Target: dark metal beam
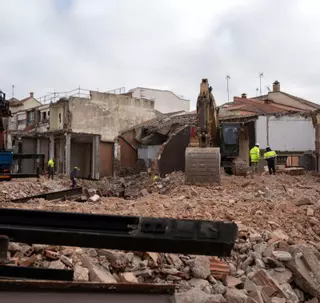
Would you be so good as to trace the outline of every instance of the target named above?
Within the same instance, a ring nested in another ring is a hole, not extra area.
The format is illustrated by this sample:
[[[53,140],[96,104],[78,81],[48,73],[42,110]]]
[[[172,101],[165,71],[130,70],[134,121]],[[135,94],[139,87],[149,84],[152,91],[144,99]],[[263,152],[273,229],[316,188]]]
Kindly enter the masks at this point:
[[[0,209],[0,235],[8,235],[11,240],[17,242],[74,246],[115,249],[190,254],[229,256],[237,237],[238,228],[235,223],[227,223],[219,221],[183,220],[164,218],[157,218],[92,214],[42,211],[15,209]]]
[[[45,280],[68,281],[73,281],[73,270],[55,269],[42,268],[30,267],[24,267],[5,265],[0,266],[0,275],[1,279],[5,278],[23,279]]]
[[[21,159],[43,159],[45,158],[45,154],[29,154],[19,153],[15,153],[17,154],[13,154],[13,158],[14,160]]]
[[[166,294],[173,295],[175,291],[175,286],[166,284],[147,284],[149,283],[138,284],[118,283],[116,284],[73,282],[72,283],[55,281],[22,281],[2,280],[0,283],[0,291],[14,291],[18,292],[22,291],[35,292],[50,292],[54,291],[66,293],[70,292],[89,293],[120,293],[134,294],[138,293],[153,294]]]
[[[36,195],[21,198],[13,199],[12,198],[11,202],[16,203],[24,203],[31,199],[42,198],[48,200],[53,200],[75,196],[83,194],[82,193],[82,187],[76,187],[78,188],[64,190],[60,191],[51,192],[47,193],[43,193]]]

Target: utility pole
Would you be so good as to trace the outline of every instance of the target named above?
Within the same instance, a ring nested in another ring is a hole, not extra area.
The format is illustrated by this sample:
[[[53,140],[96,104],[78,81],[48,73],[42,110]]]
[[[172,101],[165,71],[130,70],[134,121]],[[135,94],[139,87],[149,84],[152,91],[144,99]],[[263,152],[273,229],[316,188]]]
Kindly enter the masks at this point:
[[[263,72],[262,71],[259,75],[260,79],[260,95],[262,95],[262,91],[261,80],[263,76]]]
[[[227,84],[227,88],[228,102],[230,101],[229,96],[229,79],[231,79],[231,78],[228,74],[226,77]]]

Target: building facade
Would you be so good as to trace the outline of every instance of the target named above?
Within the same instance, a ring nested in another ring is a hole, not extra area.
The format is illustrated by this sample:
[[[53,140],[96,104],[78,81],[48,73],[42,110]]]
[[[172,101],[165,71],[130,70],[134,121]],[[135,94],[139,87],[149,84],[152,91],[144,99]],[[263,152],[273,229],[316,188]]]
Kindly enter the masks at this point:
[[[154,104],[153,100],[140,99],[119,95],[91,91],[88,98],[73,97],[61,99],[54,103],[36,106],[15,112],[9,122],[9,133],[7,137],[7,147],[19,153],[38,154],[45,154],[45,163],[54,156],[56,164],[56,173],[69,174],[73,166],[80,167],[79,177],[98,179],[105,176],[113,175],[115,140],[120,130],[155,117]],[[36,161],[25,161],[17,168],[19,172],[30,173],[34,172],[37,165]]]
[[[132,97],[145,99],[154,100],[155,105],[154,106],[155,110],[165,114],[172,112],[181,111],[190,112],[190,100],[185,99],[181,96],[177,95],[171,91],[147,88],[138,87],[128,90]]]

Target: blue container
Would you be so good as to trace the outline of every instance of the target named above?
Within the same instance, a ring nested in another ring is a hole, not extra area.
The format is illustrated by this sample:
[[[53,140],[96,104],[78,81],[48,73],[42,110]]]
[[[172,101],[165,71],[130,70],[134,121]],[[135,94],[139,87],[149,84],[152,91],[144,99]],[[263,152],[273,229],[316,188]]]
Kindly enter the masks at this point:
[[[13,162],[13,152],[9,151],[0,151],[0,168],[5,169],[10,169]]]

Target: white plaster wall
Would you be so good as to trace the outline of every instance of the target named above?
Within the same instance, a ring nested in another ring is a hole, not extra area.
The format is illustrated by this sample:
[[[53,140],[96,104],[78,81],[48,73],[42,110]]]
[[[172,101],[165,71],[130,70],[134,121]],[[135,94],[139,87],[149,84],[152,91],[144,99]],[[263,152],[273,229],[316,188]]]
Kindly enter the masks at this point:
[[[174,92],[161,90],[151,89],[140,88],[136,88],[132,90],[133,97],[138,98],[143,98],[150,99],[155,101],[155,109],[162,113],[166,113],[184,110],[184,111],[189,112],[190,110],[190,100],[183,99],[173,93]]]
[[[315,130],[313,126],[311,118],[305,118],[299,115],[291,115],[281,117],[269,116],[269,144],[272,149],[280,151],[311,151],[315,150]],[[256,137],[261,149],[265,148],[267,145],[267,117],[260,116],[256,123]]]
[[[268,95],[268,99],[281,104],[288,106],[292,106],[303,110],[314,110],[314,108],[301,102],[290,97],[280,92],[269,92]]]
[[[92,92],[92,99],[73,97],[70,98],[69,103],[69,110],[72,116],[71,121],[72,132],[94,134],[101,134],[101,141],[114,141],[121,130],[125,130],[133,126],[156,117],[154,111],[154,101],[139,99],[118,95]]]

